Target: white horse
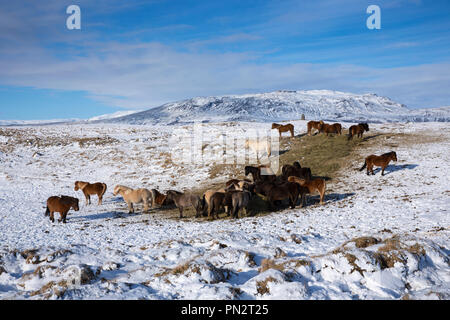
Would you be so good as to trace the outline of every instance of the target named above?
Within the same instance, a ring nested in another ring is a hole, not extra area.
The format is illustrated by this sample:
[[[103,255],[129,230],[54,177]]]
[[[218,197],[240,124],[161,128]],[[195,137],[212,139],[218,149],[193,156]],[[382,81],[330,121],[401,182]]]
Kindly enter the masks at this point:
[[[271,146],[270,142],[266,139],[262,139],[264,140],[246,140],[245,144],[245,148],[247,149],[249,148],[258,155],[265,151],[267,153],[267,157],[271,155]]]

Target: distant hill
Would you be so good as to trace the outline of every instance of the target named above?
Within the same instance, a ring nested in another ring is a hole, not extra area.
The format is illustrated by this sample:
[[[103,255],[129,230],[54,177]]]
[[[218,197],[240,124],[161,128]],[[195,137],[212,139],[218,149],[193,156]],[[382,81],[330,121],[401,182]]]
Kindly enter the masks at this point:
[[[103,122],[137,124],[170,124],[191,123],[197,121],[207,122],[230,121],[248,121],[269,122],[300,119],[303,113],[307,120],[319,120],[359,122],[358,121],[378,122],[413,121],[450,121],[450,107],[430,109],[412,110],[403,105],[388,98],[372,94],[356,94],[325,90],[311,90],[309,91],[279,91],[267,93],[223,96],[199,97],[166,104],[148,110],[110,119],[105,119]]]

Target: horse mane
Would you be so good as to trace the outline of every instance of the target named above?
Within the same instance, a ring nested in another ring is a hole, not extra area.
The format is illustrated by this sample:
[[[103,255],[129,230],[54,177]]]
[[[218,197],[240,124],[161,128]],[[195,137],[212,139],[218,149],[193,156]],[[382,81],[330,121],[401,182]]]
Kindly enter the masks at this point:
[[[384,154],[381,155],[383,156],[389,156],[397,153],[393,152],[395,151],[391,151],[389,152],[388,152]]]

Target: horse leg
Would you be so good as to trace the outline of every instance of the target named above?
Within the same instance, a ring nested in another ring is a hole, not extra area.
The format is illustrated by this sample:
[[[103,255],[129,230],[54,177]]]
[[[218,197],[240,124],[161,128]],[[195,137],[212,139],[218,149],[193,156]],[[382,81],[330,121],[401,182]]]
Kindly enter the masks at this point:
[[[180,206],[179,209],[180,214],[180,218],[183,218],[183,207]]]
[[[50,221],[53,222],[54,222],[54,211],[51,211],[50,214]]]
[[[60,222],[62,219],[62,221],[65,225],[66,221],[66,218],[68,211],[67,211],[63,213],[61,213],[61,217]]]
[[[233,207],[233,219],[237,219],[239,216],[239,205],[237,205]]]
[[[102,198],[103,196],[102,195],[98,195],[98,205],[102,205]]]
[[[130,214],[134,213],[134,208],[132,202],[127,202],[128,207],[129,211],[129,215]]]
[[[199,204],[198,204],[195,206],[194,207],[196,211],[196,213],[195,218],[199,218],[201,214],[201,208]]]

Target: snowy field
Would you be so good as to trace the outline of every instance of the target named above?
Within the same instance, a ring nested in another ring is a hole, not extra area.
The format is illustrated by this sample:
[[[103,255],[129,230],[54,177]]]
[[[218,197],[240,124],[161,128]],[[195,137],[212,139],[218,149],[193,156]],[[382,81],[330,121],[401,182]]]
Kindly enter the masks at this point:
[[[166,217],[164,211],[154,209],[148,214],[128,214],[126,205],[120,196],[114,197],[112,191],[115,184],[146,188],[188,190],[209,184],[212,158],[205,163],[179,165],[173,161],[173,127],[102,124],[37,126],[0,128],[0,299],[390,299],[450,299],[449,239],[450,172],[450,130],[447,123],[372,124],[370,134],[380,134],[368,148],[356,150],[353,158],[328,185],[330,190],[324,206],[315,204],[302,208],[281,210],[268,215],[211,221],[197,220],[191,216],[182,220]],[[70,211],[66,224],[52,223],[44,215],[47,197],[62,194],[80,198],[80,212]],[[271,125],[266,123],[206,124],[206,135],[213,141],[203,146],[214,151],[221,129],[237,137],[241,137],[248,127],[266,129]],[[396,150],[399,162],[391,164],[383,178],[378,168],[374,177],[358,171],[366,155],[383,153]],[[73,190],[75,180],[107,183],[108,187],[102,206],[98,206],[94,195],[92,205],[86,206],[82,193]],[[306,121],[295,121],[296,135],[306,133]],[[225,182],[229,177],[225,176],[214,182]]]

